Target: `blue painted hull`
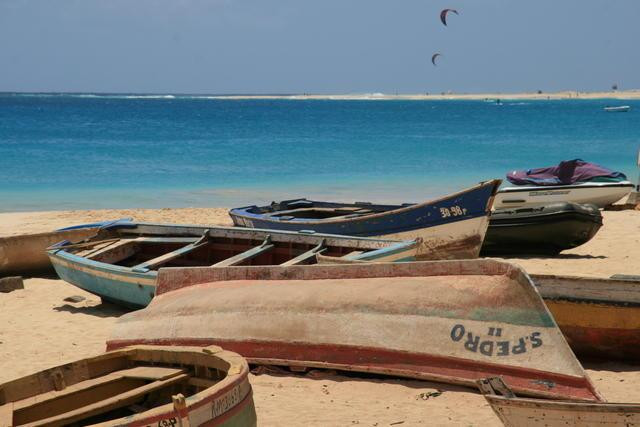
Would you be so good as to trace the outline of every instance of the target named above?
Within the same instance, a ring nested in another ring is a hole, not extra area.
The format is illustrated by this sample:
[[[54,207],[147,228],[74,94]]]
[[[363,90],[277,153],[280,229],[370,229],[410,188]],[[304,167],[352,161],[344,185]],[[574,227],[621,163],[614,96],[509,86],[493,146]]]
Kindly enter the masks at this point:
[[[234,240],[239,241],[253,240],[260,241],[268,239],[282,250],[289,250],[296,245],[306,245],[311,248],[321,243],[330,246],[348,248],[340,259],[344,261],[382,261],[387,262],[412,261],[417,258],[419,243],[415,241],[399,241],[324,235],[312,233],[292,233],[269,230],[249,230],[240,228],[144,223],[121,222],[107,226],[105,235],[95,237],[99,241],[107,236],[113,240],[138,238],[148,241],[168,242],[172,239],[178,239],[178,246],[166,251],[176,254],[193,245],[206,234],[209,238],[228,239],[229,249],[219,248],[220,253],[232,257],[226,253],[232,250]],[[73,254],[73,248],[88,242],[75,243],[61,242],[51,247],[47,252],[50,261],[60,278],[107,301],[134,308],[146,307],[153,298],[156,291],[157,269],[164,264],[149,266],[144,262],[128,267],[116,264],[132,254],[125,255],[119,259],[111,258],[104,262]],[[222,268],[212,266],[213,261],[205,257],[200,268]],[[171,267],[187,270],[191,268],[189,263],[181,267]],[[206,238],[201,245],[208,245]]]
[[[157,272],[153,271],[142,273],[133,272],[126,268],[107,264],[99,263],[61,251],[57,253],[50,251],[49,256],[53,266],[60,278],[88,292],[98,296],[106,301],[132,308],[146,307],[155,295]]]
[[[262,207],[252,206],[232,209],[229,213],[236,226],[252,228],[264,228],[291,231],[312,230],[318,233],[336,234],[367,237],[389,235],[409,232],[488,216],[491,207],[490,202],[500,184],[499,180],[485,182],[475,187],[436,200],[414,205],[383,205],[347,204],[324,202],[314,202],[301,199],[295,202],[305,201],[321,208],[331,208],[350,207],[369,208],[376,211],[372,214],[342,218],[314,219],[270,216],[275,212],[268,206]]]

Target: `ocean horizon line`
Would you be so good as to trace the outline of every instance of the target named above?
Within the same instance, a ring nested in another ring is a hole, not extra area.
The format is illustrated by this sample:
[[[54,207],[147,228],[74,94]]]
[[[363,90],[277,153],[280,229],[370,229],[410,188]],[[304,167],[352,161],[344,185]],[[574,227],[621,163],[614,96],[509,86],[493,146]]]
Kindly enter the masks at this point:
[[[128,99],[218,99],[222,100],[255,99],[312,100],[482,100],[512,99],[525,100],[576,100],[585,99],[589,100],[606,99],[640,99],[640,89],[627,89],[629,90],[591,91],[582,91],[568,90],[549,92],[540,91],[532,92],[487,92],[471,93],[463,92],[459,93],[450,91],[435,93],[428,92],[420,93],[394,93],[372,92],[334,93],[314,93],[310,92],[294,93],[196,93],[164,92],[110,92],[56,91],[0,91],[0,96],[33,96],[103,98],[114,97]]]

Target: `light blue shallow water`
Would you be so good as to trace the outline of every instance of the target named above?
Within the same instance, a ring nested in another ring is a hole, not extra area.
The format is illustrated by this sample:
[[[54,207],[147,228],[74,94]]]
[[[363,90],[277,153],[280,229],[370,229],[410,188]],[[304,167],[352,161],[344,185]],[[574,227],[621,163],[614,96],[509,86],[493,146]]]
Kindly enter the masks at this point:
[[[124,207],[233,206],[293,197],[308,196],[339,200],[416,201],[450,192],[489,178],[501,178],[509,170],[553,165],[563,159],[580,158],[625,172],[631,180],[637,180],[636,154],[640,141],[640,101],[589,100],[549,101],[503,101],[503,105],[481,101],[377,101],[223,100],[189,96],[159,97],[124,95],[52,95],[0,94],[0,211]],[[605,105],[632,105],[629,113],[607,113],[602,110]]]

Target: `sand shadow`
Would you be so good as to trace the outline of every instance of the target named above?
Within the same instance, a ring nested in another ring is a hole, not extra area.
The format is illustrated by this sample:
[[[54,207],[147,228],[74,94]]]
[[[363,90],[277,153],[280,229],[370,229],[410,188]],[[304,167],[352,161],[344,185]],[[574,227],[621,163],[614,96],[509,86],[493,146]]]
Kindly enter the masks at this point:
[[[638,364],[630,364],[624,361],[615,361],[600,359],[591,358],[587,359],[580,358],[580,361],[584,368],[595,371],[605,371],[621,373],[628,372],[640,372],[640,361],[638,361]]]
[[[61,306],[54,307],[53,310],[60,312],[68,312],[74,314],[86,314],[104,318],[111,317],[118,317],[133,310],[128,309],[109,303],[103,303],[93,306],[85,306],[77,307],[70,304],[65,304]]]
[[[609,257],[602,255],[592,255],[586,254],[588,255],[572,254],[560,254],[555,257],[555,258],[560,259],[606,259]]]
[[[555,260],[559,260],[566,259],[564,260],[577,259],[606,259],[609,257],[602,255],[595,255],[566,254],[562,254],[552,255],[539,254],[521,255],[502,256],[498,258],[507,260],[520,259],[538,259]]]
[[[429,389],[433,389],[443,392],[475,392],[474,388],[459,386],[451,384],[440,383],[424,380],[420,380],[408,378],[358,372],[327,370],[311,368],[305,372],[294,372],[285,367],[273,367],[269,366],[264,372],[256,375],[266,375],[274,378],[283,377],[288,377],[303,378],[312,381],[329,381],[337,383],[347,382],[345,381],[354,382],[384,384],[395,384],[404,386],[416,390]],[[251,365],[251,371],[255,376],[255,365]]]

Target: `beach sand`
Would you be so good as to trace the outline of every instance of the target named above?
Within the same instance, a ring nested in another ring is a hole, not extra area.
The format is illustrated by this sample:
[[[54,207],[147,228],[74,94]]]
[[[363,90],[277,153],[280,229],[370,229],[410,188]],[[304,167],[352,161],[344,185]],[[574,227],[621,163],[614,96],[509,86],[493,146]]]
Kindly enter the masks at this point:
[[[338,94],[304,94],[282,95],[224,95],[210,97],[221,99],[274,99],[321,100],[498,100],[556,100],[579,99],[606,99],[631,100],[640,99],[640,89],[631,90],[586,92],[574,91],[544,92],[540,93],[534,92],[508,93],[455,93],[451,92],[423,94],[394,94],[372,93]]]
[[[367,379],[321,371],[314,371],[305,375],[282,375],[275,373],[251,376],[260,426],[301,425],[324,426],[454,425],[499,426],[500,422],[480,395],[469,389],[427,382],[395,379]],[[101,353],[110,328],[124,311],[113,305],[100,303],[98,298],[57,279],[34,278],[25,280],[25,289],[0,295],[0,383],[58,364]],[[519,258],[509,260],[523,266],[529,273],[572,274],[606,277],[616,273],[640,274],[640,265],[636,264],[640,254],[640,212],[636,211],[603,212],[605,225],[591,242],[554,258]],[[46,231],[56,228],[86,222],[129,217],[142,221],[170,222],[232,225],[224,208],[188,209],[71,211],[0,214],[0,236]],[[608,401],[640,402],[640,367],[618,363],[590,363],[584,363],[592,380]],[[86,300],[76,303],[63,301],[69,296],[84,296]],[[441,395],[426,397],[435,391],[442,391]]]

